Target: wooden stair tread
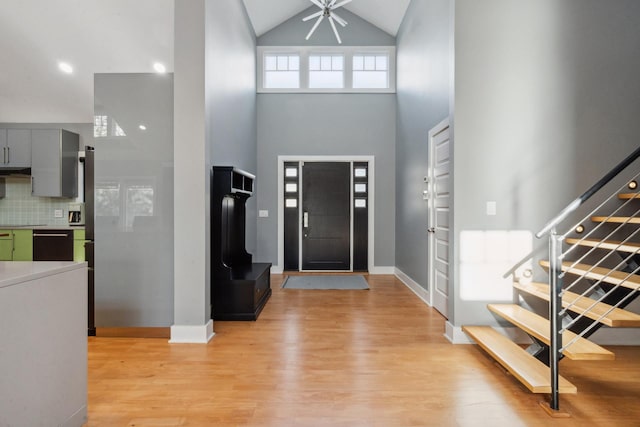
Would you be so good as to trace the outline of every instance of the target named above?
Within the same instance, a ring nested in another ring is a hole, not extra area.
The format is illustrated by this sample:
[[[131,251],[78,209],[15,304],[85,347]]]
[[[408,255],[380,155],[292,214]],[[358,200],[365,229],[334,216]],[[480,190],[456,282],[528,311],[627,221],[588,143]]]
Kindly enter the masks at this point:
[[[489,326],[463,326],[462,330],[533,393],[551,393],[550,378],[550,371],[547,366],[528,353],[522,348]],[[559,380],[559,393],[577,393],[576,387],[560,375]]]
[[[619,285],[630,289],[637,290],[640,288],[640,275],[634,274],[631,275],[625,280],[629,273],[627,273],[602,267],[595,267],[589,272],[588,272],[593,266],[586,264],[577,264],[571,268],[573,262],[563,262],[562,267],[563,271],[576,275],[583,275],[587,278],[597,280],[602,280],[603,282],[615,285]],[[545,260],[541,260],[539,264],[547,270],[549,267],[549,261]]]
[[[603,302],[598,303],[589,310],[595,300],[569,291],[565,291],[562,300],[563,307],[567,307],[573,303],[571,311],[584,315],[593,320],[597,320],[613,307]],[[625,327],[640,327],[640,315],[623,309],[615,308],[598,321],[603,324],[612,327],[624,328]],[[549,286],[544,283],[533,282],[528,284],[524,284],[516,282],[513,286],[522,291],[547,301],[549,300]]]
[[[636,224],[640,224],[640,217],[614,217],[598,216],[594,216],[590,219],[595,222],[603,223],[601,222],[614,223],[623,223]]]
[[[567,238],[566,241],[569,244],[573,245],[577,245],[589,247],[596,247],[602,249],[612,250],[629,253],[635,253],[640,252],[640,243],[632,242],[625,242],[623,245],[621,241],[610,240],[604,241],[596,239],[587,239]]]
[[[489,310],[502,317],[534,337],[550,346],[550,321],[516,304],[488,304]],[[586,339],[582,338],[578,338],[575,342],[563,350],[563,354],[567,357],[573,360],[613,360],[615,357],[613,353]],[[563,333],[563,345],[567,344],[576,337],[576,334],[568,330]]]
[[[618,195],[618,198],[624,200],[632,199],[636,198],[640,198],[640,193],[622,193]]]

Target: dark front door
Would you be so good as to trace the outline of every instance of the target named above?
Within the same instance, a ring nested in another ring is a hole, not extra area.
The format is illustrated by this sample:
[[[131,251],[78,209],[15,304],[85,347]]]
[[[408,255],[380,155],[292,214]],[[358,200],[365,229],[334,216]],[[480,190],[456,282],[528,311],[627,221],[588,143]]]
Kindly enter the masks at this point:
[[[351,195],[350,162],[309,162],[302,165],[302,270],[351,270],[350,239],[351,234],[350,205]]]

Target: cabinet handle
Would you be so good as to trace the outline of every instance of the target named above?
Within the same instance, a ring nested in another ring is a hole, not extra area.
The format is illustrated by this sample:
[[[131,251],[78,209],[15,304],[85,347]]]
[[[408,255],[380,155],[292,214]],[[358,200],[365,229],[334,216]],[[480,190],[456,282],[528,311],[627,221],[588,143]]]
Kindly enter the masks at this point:
[[[69,234],[63,233],[53,233],[45,234],[35,233],[34,232],[33,237],[69,237]]]
[[[3,147],[3,163],[7,164],[7,147]]]
[[[10,163],[10,147],[6,147],[7,156],[7,160],[6,163]]]

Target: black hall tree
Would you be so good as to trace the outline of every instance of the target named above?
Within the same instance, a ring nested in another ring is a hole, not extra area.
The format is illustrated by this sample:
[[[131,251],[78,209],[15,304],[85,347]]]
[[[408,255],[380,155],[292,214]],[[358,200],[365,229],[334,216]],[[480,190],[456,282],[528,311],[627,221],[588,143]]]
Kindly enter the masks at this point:
[[[249,173],[230,166],[214,166],[212,171],[211,218],[211,288],[212,318],[216,320],[256,320],[271,294],[270,281],[270,263],[253,263],[251,254],[247,253],[245,246],[246,202],[253,192],[255,176]]]

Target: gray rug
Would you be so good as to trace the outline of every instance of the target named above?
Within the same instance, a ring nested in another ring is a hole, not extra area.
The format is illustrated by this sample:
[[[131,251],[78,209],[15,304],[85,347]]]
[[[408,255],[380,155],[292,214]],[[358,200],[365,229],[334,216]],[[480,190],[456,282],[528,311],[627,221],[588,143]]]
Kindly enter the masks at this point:
[[[289,289],[305,289],[328,290],[364,290],[369,289],[368,285],[365,279],[362,275],[313,275],[291,276],[287,277],[282,287]]]

